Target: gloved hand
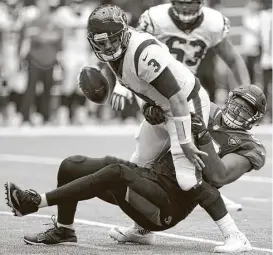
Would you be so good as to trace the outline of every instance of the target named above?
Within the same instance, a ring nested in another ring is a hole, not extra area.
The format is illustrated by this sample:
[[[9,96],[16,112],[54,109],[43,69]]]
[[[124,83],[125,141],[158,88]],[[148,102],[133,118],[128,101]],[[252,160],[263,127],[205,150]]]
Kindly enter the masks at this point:
[[[113,92],[111,96],[110,102],[112,109],[116,110],[117,111],[121,111],[124,109],[126,101],[126,99],[130,101],[128,102],[132,102],[132,100],[133,96],[131,91],[121,85],[120,84],[117,80],[116,83],[116,84]]]
[[[147,102],[143,107],[143,113],[146,120],[146,121],[152,125],[157,125],[162,123],[165,122],[166,119],[165,114],[161,108],[161,107],[148,104]]]
[[[198,139],[202,138],[208,131],[206,126],[201,116],[196,114],[196,113],[191,112],[191,125],[192,131],[195,137]]]

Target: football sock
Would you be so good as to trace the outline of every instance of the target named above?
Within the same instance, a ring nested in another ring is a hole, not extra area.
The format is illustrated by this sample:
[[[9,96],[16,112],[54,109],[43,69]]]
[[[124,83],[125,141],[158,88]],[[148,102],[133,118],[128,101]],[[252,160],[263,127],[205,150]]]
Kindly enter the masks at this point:
[[[72,230],[74,230],[73,224],[70,224],[68,225],[57,222],[57,226],[58,228],[61,227],[68,228]]]
[[[44,194],[40,194],[41,200],[40,204],[37,206],[40,208],[47,207],[48,205],[47,199],[45,193]]]
[[[227,213],[224,217],[217,221],[214,222],[217,224],[223,235],[224,236],[226,236],[231,233],[235,232],[239,232],[239,230],[234,221],[229,213]]]

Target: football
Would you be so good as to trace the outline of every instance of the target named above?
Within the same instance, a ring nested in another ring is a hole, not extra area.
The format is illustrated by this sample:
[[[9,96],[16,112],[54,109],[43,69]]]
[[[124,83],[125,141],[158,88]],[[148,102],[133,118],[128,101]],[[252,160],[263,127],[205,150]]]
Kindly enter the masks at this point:
[[[78,77],[78,83],[84,94],[89,100],[93,102],[98,104],[102,104],[106,102],[113,90],[115,83],[115,77],[112,72],[108,67],[104,67],[101,69],[94,67],[90,66],[86,66],[82,68]]]

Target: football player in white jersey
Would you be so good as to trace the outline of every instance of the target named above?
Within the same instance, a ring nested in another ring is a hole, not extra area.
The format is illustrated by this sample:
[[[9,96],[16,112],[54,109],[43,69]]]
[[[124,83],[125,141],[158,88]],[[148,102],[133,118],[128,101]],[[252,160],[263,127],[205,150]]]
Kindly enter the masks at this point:
[[[204,166],[200,156],[208,156],[197,149],[192,140],[190,111],[194,112],[203,117],[204,121],[207,125],[210,108],[210,101],[207,93],[192,73],[185,65],[173,58],[165,44],[161,43],[154,37],[147,33],[138,32],[128,27],[125,13],[115,5],[106,5],[97,8],[91,14],[88,20],[88,39],[91,47],[99,60],[107,63],[121,84],[148,103],[160,106],[166,114],[167,118],[166,122],[152,127],[145,119],[141,125],[136,150],[130,160],[140,166],[149,167],[149,163],[154,161],[161,153],[169,149],[169,142],[179,185],[181,189],[187,191],[190,196],[194,196],[200,206],[204,208],[220,228],[225,237],[229,231],[227,246],[234,245],[234,250],[239,247],[243,249],[247,239],[238,229],[228,213],[218,190],[214,188],[200,178],[200,171]],[[84,86],[83,91],[87,97],[97,92],[91,85],[83,82]],[[230,233],[231,225],[233,229]]]
[[[211,8],[204,7],[204,0],[172,0],[171,3],[154,6],[144,12],[139,19],[139,23],[137,30],[150,33],[155,36],[158,40],[167,45],[171,54],[179,61],[183,63],[195,74],[201,61],[209,48],[213,48],[216,52],[226,63],[230,68],[239,85],[250,84],[250,78],[244,61],[240,55],[227,37],[229,32],[230,26],[229,20],[220,12]],[[125,103],[125,98],[131,99],[132,93],[118,84],[115,88],[111,101],[113,109],[118,110],[123,110]],[[235,203],[224,197],[224,201],[230,208],[241,209],[241,205]]]

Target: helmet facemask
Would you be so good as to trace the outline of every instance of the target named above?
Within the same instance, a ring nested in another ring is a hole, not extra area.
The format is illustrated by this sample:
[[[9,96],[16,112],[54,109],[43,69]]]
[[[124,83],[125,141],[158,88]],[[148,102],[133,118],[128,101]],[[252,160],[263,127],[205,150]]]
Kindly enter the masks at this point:
[[[181,21],[184,23],[190,23],[197,19],[202,13],[202,8],[204,4],[204,1],[202,0],[172,0],[171,2],[174,15]]]
[[[225,104],[225,106],[223,110],[223,119],[226,125],[231,128],[236,129],[243,129],[250,130],[253,126],[254,125],[258,125],[264,114],[258,111],[254,104],[241,96],[235,95],[231,92],[230,93],[229,97],[227,100]]]
[[[121,9],[116,6],[110,5],[107,5],[99,7],[93,11],[89,18],[88,25],[88,34],[87,38],[89,42],[92,49],[98,58],[100,60],[104,62],[113,61],[119,58],[126,49],[129,42],[130,34],[126,15]]]
[[[125,50],[126,48],[124,43],[128,41],[126,37],[127,33],[127,31],[122,30],[110,35],[106,34],[108,33],[95,34],[92,38],[88,36],[88,40],[92,49],[96,55],[99,59],[100,60],[104,62],[113,61],[119,58]],[[127,46],[128,42],[126,45]]]

